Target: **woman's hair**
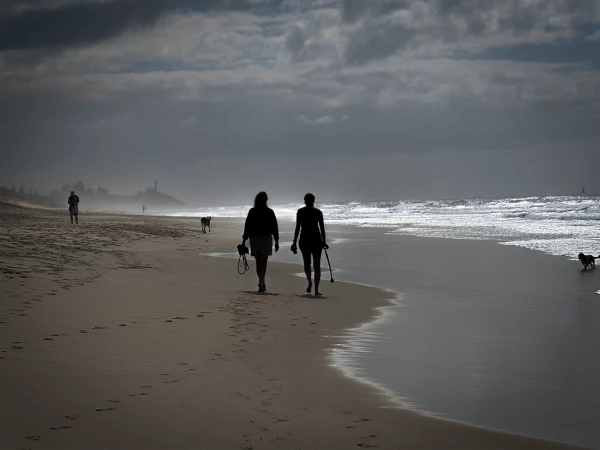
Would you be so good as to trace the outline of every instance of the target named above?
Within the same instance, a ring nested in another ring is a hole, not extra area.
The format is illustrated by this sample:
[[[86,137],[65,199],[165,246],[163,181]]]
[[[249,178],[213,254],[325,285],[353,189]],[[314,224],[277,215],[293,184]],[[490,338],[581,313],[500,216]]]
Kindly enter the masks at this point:
[[[257,194],[255,198],[254,205],[256,207],[266,207],[267,205],[268,197],[266,193],[267,192],[262,191]]]
[[[315,202],[315,197],[312,193],[307,193],[304,197],[305,204],[306,203],[314,204]]]

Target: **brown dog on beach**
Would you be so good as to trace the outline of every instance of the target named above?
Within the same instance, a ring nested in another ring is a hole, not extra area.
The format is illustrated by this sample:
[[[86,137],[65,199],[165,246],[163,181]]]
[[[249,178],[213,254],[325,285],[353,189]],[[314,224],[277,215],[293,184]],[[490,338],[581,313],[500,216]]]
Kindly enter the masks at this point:
[[[207,216],[209,217],[202,217],[201,220],[202,232],[205,233],[206,233],[206,228],[208,228],[209,233],[210,231],[211,216]]]
[[[583,253],[579,253],[578,258],[584,267],[585,271],[590,264],[592,269],[595,269],[595,261],[596,259],[600,259],[600,254],[597,258],[592,255],[586,255]]]

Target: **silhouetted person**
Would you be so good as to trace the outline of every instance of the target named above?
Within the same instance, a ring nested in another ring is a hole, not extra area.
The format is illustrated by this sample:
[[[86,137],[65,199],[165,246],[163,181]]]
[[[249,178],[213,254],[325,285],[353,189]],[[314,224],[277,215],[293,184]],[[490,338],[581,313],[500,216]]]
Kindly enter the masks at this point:
[[[68,199],[70,218],[71,224],[73,224],[73,219],[75,216],[75,223],[78,224],[78,208],[79,198],[72,190]]]
[[[145,205],[143,205],[143,214],[145,214],[145,211],[146,209]]]
[[[322,295],[319,291],[319,286],[321,274],[320,267],[321,254],[323,248],[328,249],[325,232],[324,223],[322,212],[318,209],[314,208],[315,196],[308,192],[304,197],[306,206],[297,210],[297,218],[293,242],[291,248],[295,253],[297,248],[296,243],[300,233],[299,247],[304,261],[304,269],[308,282],[308,286],[306,292],[310,293],[312,289],[311,272],[311,256],[314,268],[314,283],[315,287],[314,296]]]
[[[258,292],[266,292],[266,287],[265,280],[268,257],[272,255],[273,239],[275,240],[275,252],[279,251],[279,237],[277,220],[274,211],[267,206],[268,197],[265,192],[259,192],[255,198],[254,207],[249,210],[245,223],[242,245],[245,245],[246,240],[250,238],[250,246],[251,256],[254,256],[256,261],[256,271],[259,279],[258,288]]]

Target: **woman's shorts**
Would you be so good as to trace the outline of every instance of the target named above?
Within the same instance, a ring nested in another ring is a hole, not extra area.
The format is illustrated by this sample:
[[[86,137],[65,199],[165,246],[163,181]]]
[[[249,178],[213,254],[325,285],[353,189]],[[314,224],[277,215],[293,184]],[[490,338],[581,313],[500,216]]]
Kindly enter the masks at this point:
[[[299,246],[301,253],[306,254],[306,253],[311,254],[321,254],[323,247],[322,241],[318,240],[305,240],[307,241],[300,240]]]
[[[273,245],[272,236],[250,236],[250,244],[251,256],[268,256],[272,255],[272,247]]]

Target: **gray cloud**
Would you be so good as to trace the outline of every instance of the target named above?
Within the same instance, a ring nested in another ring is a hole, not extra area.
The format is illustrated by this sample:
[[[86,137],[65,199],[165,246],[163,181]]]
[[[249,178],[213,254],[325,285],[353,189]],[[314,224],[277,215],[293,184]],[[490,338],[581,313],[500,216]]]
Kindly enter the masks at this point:
[[[570,171],[561,181],[562,186],[577,182],[577,169],[591,178],[591,165],[566,164],[572,150],[581,158],[593,162],[600,138],[600,78],[597,65],[589,63],[600,27],[597,2],[554,0],[536,2],[438,1],[321,1],[308,4],[291,1],[211,2],[198,9],[181,2],[155,3],[142,13],[128,1],[63,0],[29,5],[0,18],[14,23],[0,52],[0,144],[3,150],[0,183],[26,183],[28,179],[60,184],[75,173],[90,184],[109,182],[123,189],[134,189],[146,179],[189,180],[174,189],[202,193],[199,177],[229,190],[217,173],[237,164],[253,167],[253,188],[263,181],[275,189],[275,169],[286,172],[280,182],[305,191],[304,184],[346,195],[355,191],[328,170],[312,174],[289,175],[287,159],[307,171],[310,158],[344,163],[343,167],[373,182],[372,195],[418,193],[417,185],[395,179],[393,164],[407,164],[401,170],[407,180],[434,178],[440,183],[418,182],[423,195],[467,192],[474,185],[468,169],[449,164],[453,157],[468,165],[466,154],[477,155],[477,169],[486,174],[486,161],[510,172],[518,157],[539,159],[539,174],[515,181],[515,190],[551,184],[542,173],[556,171],[556,160]],[[14,27],[36,18],[46,25],[77,11],[77,20],[65,20],[65,31],[42,30],[30,38]],[[526,45],[532,54],[567,51],[564,42],[581,49],[579,58],[514,58],[514,50]],[[80,30],[90,12],[119,8],[124,17],[115,23],[99,13],[96,30]],[[443,173],[443,166],[453,167],[454,174]]]
[[[453,51],[478,51],[485,48],[526,43],[542,43],[570,37],[575,33],[578,25],[600,21],[600,3],[593,0],[564,0],[524,2],[520,0],[509,0],[498,2],[491,0],[433,0],[426,2],[418,2],[374,0],[369,2],[347,0],[342,3],[342,18],[350,24],[346,52],[349,63],[357,64],[387,57],[410,48],[414,52],[430,55]]]
[[[23,49],[59,49],[90,44],[108,39],[127,31],[134,31],[141,28],[154,26],[161,17],[170,12],[179,10],[210,11],[225,11],[248,10],[253,6],[252,0],[204,0],[200,2],[192,0],[144,0],[142,4],[137,0],[57,0],[39,1],[3,0],[3,12],[0,18],[0,50]]]
[[[295,25],[292,25],[286,34],[286,38],[285,42],[287,50],[290,52],[293,61],[297,61],[301,59],[302,54],[305,45],[306,39],[304,31],[299,27]]]

